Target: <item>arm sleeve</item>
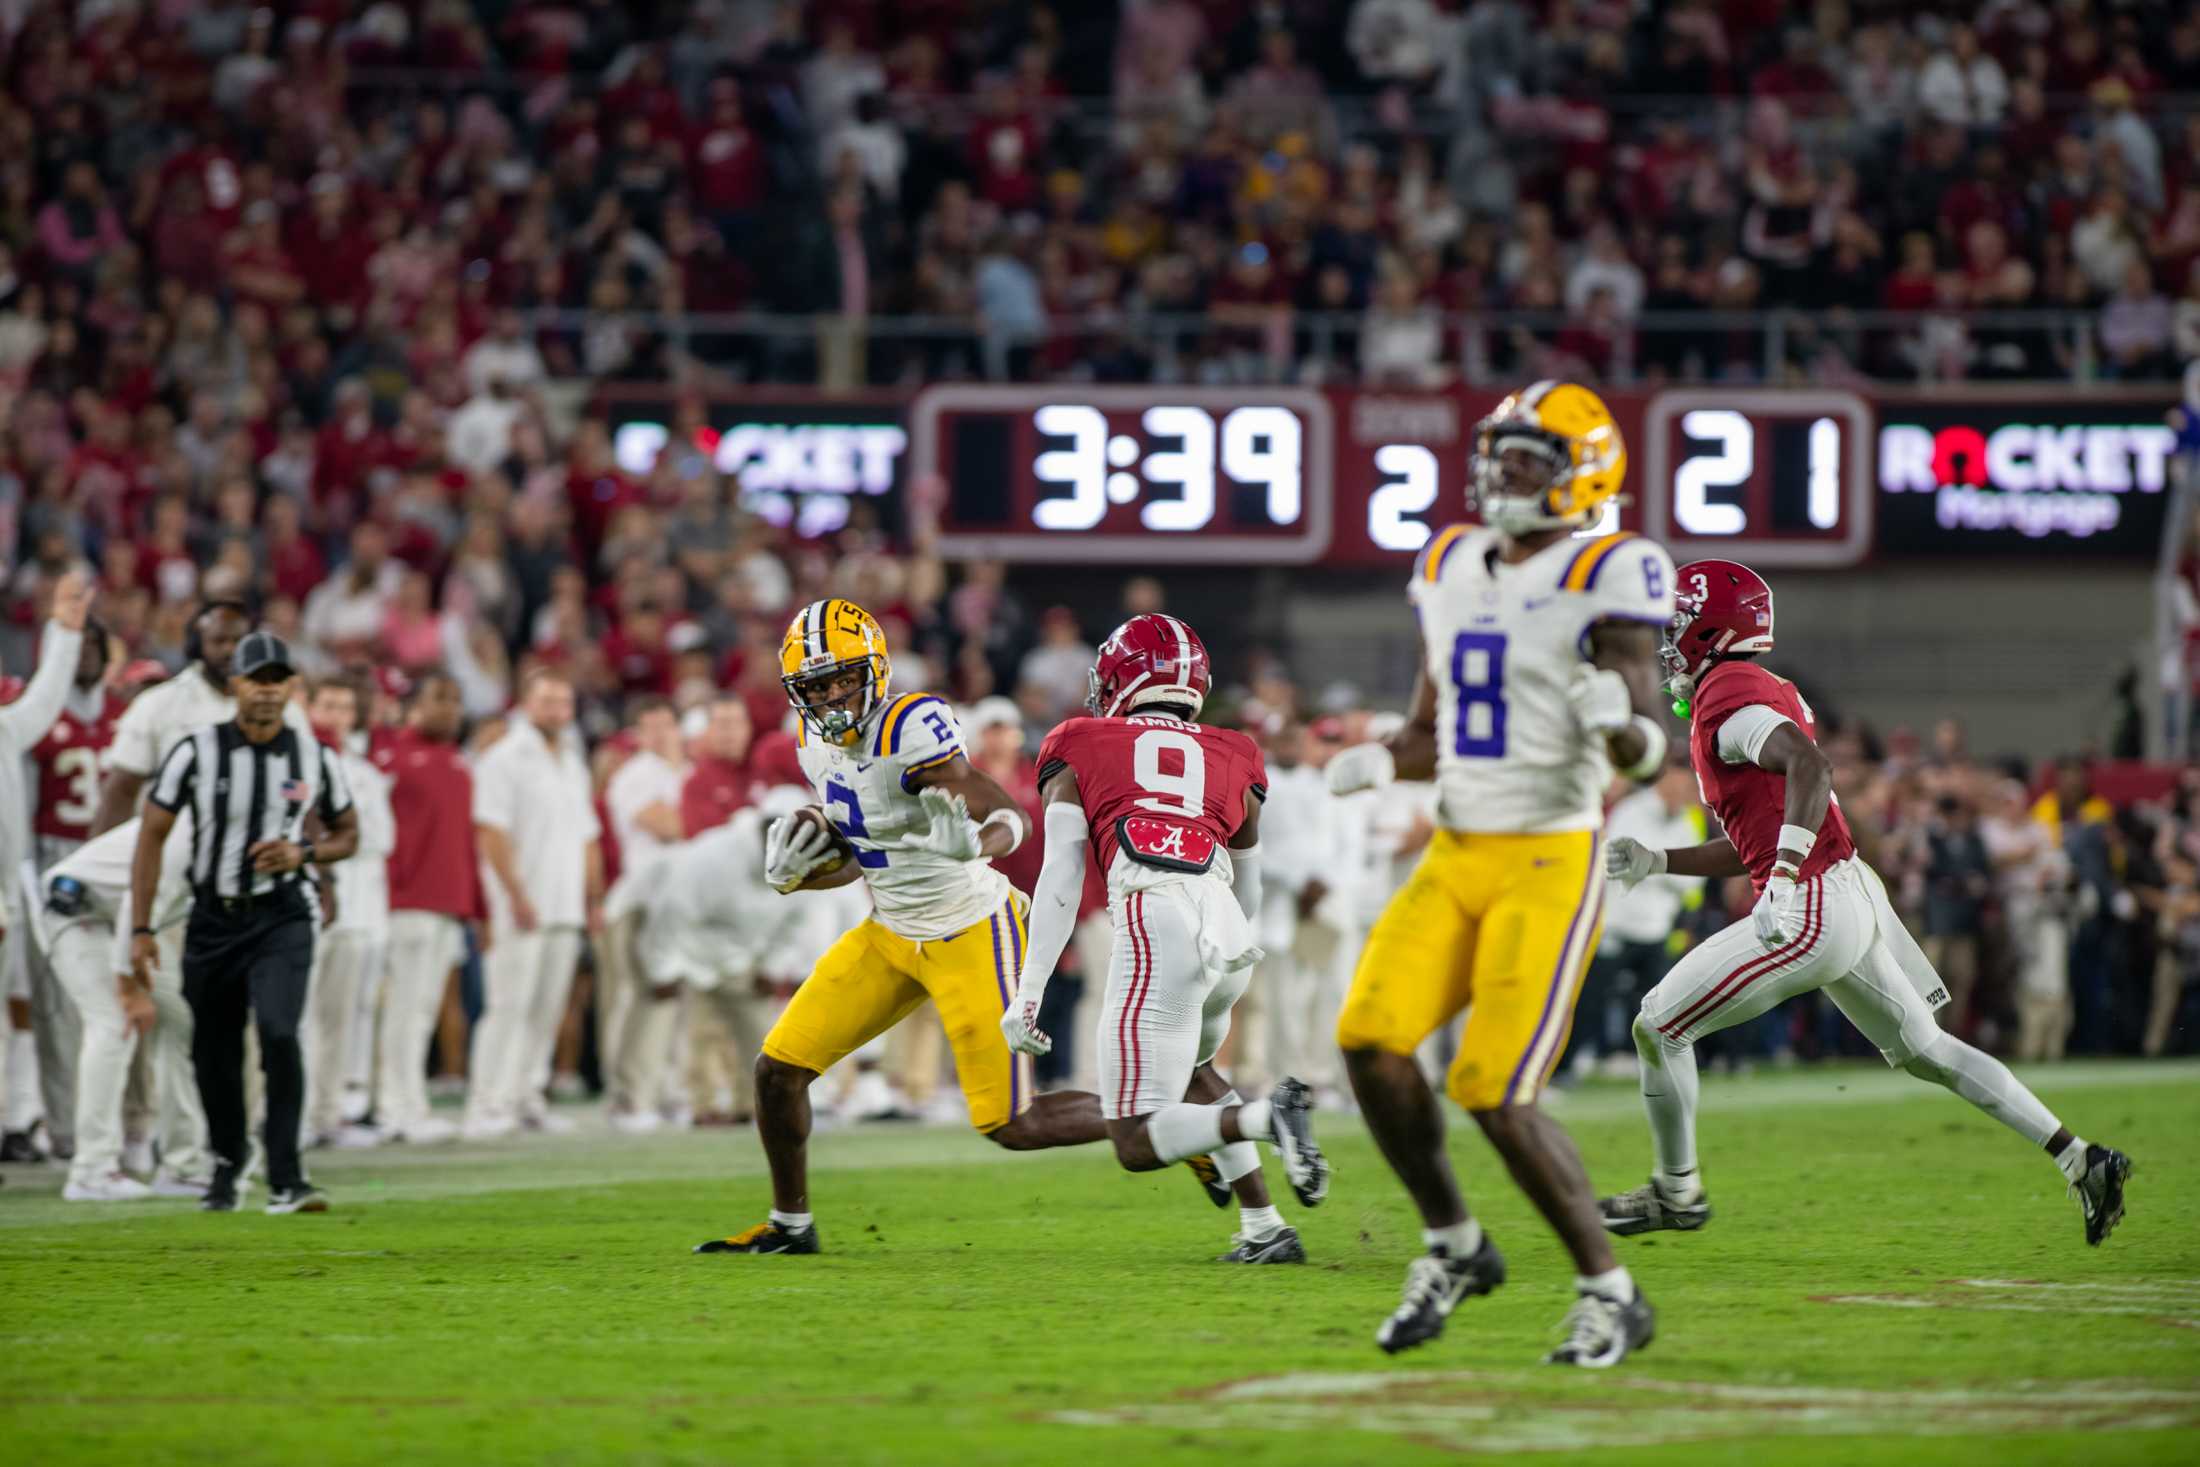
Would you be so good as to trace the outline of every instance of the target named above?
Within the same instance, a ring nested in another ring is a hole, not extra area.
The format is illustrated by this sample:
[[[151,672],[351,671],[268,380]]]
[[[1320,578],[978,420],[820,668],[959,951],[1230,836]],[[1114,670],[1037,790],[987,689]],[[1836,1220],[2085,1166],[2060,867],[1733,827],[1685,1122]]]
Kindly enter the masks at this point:
[[[1716,747],[1723,762],[1737,765],[1754,763],[1769,737],[1781,726],[1793,723],[1788,716],[1764,704],[1751,704],[1736,710],[1722,721],[1716,731]]]
[[[187,736],[176,743],[162,762],[152,788],[147,795],[149,801],[170,812],[177,812],[190,802],[197,771],[198,739]]]
[[[1261,847],[1256,846],[1242,850],[1230,851],[1232,863],[1232,890],[1242,910],[1249,919],[1257,920],[1262,899]]]
[[[353,808],[354,799],[340,759],[325,746],[316,744],[321,766],[321,786],[320,813],[324,821],[332,820]]]
[[[14,744],[16,754],[27,752],[44,738],[62,712],[77,668],[83,633],[63,628],[58,622],[48,622],[43,633],[37,667],[19,699],[0,709],[0,734]]]
[[[1046,843],[1044,859],[1035,887],[1024,970],[1019,976],[1020,990],[1049,980],[1075,929],[1083,890],[1089,827],[1084,811],[1076,804],[1057,802],[1046,805],[1045,820]]]

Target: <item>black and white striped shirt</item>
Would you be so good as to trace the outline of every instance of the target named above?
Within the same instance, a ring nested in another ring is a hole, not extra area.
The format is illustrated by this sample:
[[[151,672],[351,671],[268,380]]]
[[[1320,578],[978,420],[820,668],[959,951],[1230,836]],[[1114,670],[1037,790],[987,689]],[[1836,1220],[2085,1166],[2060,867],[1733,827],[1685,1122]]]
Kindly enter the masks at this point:
[[[174,813],[189,803],[196,819],[190,883],[200,895],[227,898],[266,895],[304,880],[304,872],[254,872],[249,850],[264,839],[302,842],[306,812],[317,809],[325,824],[352,808],[352,798],[338,758],[321,743],[303,737],[287,724],[268,742],[254,745],[233,720],[199,727],[176,743],[163,760],[148,800]]]

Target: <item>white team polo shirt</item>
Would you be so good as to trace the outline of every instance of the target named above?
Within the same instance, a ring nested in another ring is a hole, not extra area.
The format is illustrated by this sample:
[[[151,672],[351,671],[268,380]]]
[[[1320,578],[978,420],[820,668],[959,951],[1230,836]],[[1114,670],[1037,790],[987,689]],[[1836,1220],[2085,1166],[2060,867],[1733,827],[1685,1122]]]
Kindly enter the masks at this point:
[[[474,769],[473,820],[504,831],[510,836],[517,873],[542,927],[581,927],[586,919],[586,845],[600,837],[588,768],[575,739],[563,739],[555,750],[532,723],[521,717],[482,755]],[[492,920],[500,929],[511,930],[510,903],[501,883],[484,862],[483,875]]]

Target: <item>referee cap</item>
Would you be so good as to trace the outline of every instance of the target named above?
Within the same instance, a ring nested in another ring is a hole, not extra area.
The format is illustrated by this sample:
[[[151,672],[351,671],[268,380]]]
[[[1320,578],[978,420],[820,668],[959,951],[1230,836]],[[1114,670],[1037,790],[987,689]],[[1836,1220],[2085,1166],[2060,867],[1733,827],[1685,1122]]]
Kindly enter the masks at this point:
[[[249,633],[239,641],[232,658],[231,671],[234,676],[251,677],[271,668],[279,668],[286,673],[295,673],[296,663],[286,642],[274,633],[262,630]]]

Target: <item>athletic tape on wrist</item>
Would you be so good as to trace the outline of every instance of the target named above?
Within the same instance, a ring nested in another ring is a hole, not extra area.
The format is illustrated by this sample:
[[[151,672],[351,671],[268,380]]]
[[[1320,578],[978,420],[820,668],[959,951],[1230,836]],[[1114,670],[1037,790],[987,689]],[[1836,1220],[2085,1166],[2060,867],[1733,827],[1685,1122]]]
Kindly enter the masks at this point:
[[[1813,849],[1817,838],[1817,832],[1797,825],[1784,823],[1780,829],[1777,850],[1795,850],[1806,859]]]
[[[1640,781],[1653,778],[1662,770],[1668,743],[1665,732],[1657,721],[1641,714],[1634,714],[1630,724],[1645,740],[1645,752],[1636,762],[1620,771],[1626,777]]]
[[[997,823],[1008,827],[1012,837],[1009,851],[1013,851],[1021,845],[1028,835],[1028,822],[1020,810],[1009,808],[1002,808],[991,813],[979,826],[981,832]]]

